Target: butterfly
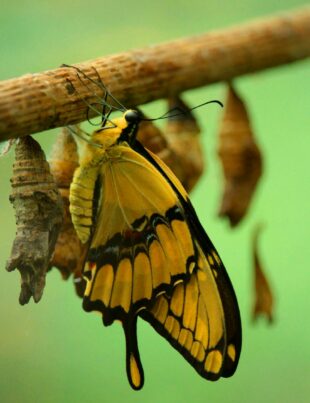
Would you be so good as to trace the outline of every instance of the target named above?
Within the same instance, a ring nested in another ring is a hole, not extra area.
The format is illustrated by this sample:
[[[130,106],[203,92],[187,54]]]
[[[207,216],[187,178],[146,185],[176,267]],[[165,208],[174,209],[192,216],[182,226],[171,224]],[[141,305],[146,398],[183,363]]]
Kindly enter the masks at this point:
[[[108,113],[103,113],[103,126],[93,132],[85,147],[70,188],[70,210],[74,226],[81,241],[90,244],[83,273],[86,283],[82,307],[87,311],[100,311],[105,327],[116,321],[121,321],[124,330],[126,343],[126,366],[129,383],[135,390],[143,388],[144,376],[137,343],[137,319],[142,318],[150,323],[195,369],[203,377],[210,380],[231,376],[236,371],[241,349],[241,321],[236,297],[232,285],[221,260],[199,220],[181,183],[169,168],[154,154],[142,146],[136,139],[136,134],[143,117],[139,111],[125,108],[116,99],[123,116],[113,119],[108,119],[112,108],[104,97],[102,104],[110,107]]]

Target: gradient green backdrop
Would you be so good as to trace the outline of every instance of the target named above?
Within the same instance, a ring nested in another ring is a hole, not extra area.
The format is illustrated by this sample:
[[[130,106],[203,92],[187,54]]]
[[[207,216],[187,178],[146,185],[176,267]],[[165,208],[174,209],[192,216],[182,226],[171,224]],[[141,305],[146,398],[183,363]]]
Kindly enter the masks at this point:
[[[310,74],[309,62],[305,61],[237,79],[235,84],[248,104],[256,134],[264,156],[264,173],[249,214],[240,227],[234,230],[216,217],[221,191],[221,170],[215,154],[220,111],[213,106],[196,111],[204,131],[203,138],[208,168],[191,197],[204,225],[224,259],[238,296],[243,322],[243,349],[238,370],[232,378],[213,383],[201,379],[182,357],[146,323],[139,322],[139,342],[146,380],[143,391],[135,392],[130,389],[125,372],[124,339],[121,327],[117,324],[105,329],[97,315],[84,313],[70,281],[63,283],[57,270],[48,274],[43,300],[37,306],[32,301],[24,307],[18,305],[19,272],[7,273],[4,269],[15,232],[14,214],[8,200],[13,152],[0,160],[1,207],[0,212],[0,319],[0,399],[1,403],[14,402],[212,402],[304,402],[309,401],[309,289],[309,218],[309,135]],[[306,2],[296,0],[270,1],[161,0],[153,2],[135,0],[126,2],[88,0],[84,1],[2,0],[0,15],[0,78],[4,79],[57,67],[62,63],[73,63],[113,53],[208,31],[299,6]],[[271,328],[262,320],[254,326],[250,320],[252,285],[250,238],[254,225],[264,221],[266,227],[261,240],[261,254],[276,294],[276,322]],[[216,85],[186,93],[185,97],[192,105],[214,98],[224,100],[224,85]],[[57,131],[50,131],[36,137],[48,152]],[[153,116],[164,110],[162,102],[145,108]]]

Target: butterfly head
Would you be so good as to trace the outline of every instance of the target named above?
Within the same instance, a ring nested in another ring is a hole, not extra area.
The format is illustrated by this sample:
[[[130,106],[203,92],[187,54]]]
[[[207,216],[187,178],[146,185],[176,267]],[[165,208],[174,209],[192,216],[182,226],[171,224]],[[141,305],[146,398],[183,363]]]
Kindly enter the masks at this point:
[[[122,118],[115,122],[118,126],[122,128],[122,131],[119,137],[118,142],[118,143],[124,141],[125,141],[131,145],[135,140],[137,131],[139,124],[143,118],[141,113],[138,111],[133,109],[129,109],[124,112]]]
[[[136,110],[132,109],[130,109],[126,111],[123,116],[124,116],[124,118],[128,124],[129,125],[137,125],[141,121],[142,117],[140,112]]]
[[[130,144],[134,142],[138,126],[143,116],[137,110],[129,109],[123,113],[122,117],[117,118],[107,121],[105,125],[100,129],[95,131],[92,135],[92,141],[100,145],[104,149],[124,141]]]

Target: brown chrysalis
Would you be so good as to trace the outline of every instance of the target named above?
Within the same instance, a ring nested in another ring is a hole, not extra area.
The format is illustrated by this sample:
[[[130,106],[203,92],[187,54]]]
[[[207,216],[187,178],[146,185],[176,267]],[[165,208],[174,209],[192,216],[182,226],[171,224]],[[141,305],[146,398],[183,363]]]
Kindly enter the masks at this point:
[[[245,215],[248,209],[259,179],[262,173],[262,159],[260,151],[255,141],[248,114],[244,103],[230,83],[228,90],[228,96],[219,134],[219,139],[218,154],[222,163],[225,182],[223,195],[219,213],[220,216],[225,216],[229,219],[231,226],[236,226]]]
[[[268,320],[270,324],[273,320],[274,300],[272,291],[268,280],[266,276],[266,272],[262,266],[258,248],[258,241],[262,228],[261,224],[255,228],[253,236],[253,258],[254,280],[254,301],[252,313],[252,319],[255,320],[260,316],[265,316]]]
[[[17,230],[10,257],[6,266],[7,271],[12,271],[17,268],[21,275],[21,289],[19,301],[22,305],[28,303],[32,295],[35,303],[41,299],[45,283],[45,278],[49,263],[63,219],[63,207],[61,198],[43,151],[38,143],[31,136],[19,139],[15,149],[15,161],[13,167],[13,175],[11,180],[12,188],[10,199],[15,211]]]

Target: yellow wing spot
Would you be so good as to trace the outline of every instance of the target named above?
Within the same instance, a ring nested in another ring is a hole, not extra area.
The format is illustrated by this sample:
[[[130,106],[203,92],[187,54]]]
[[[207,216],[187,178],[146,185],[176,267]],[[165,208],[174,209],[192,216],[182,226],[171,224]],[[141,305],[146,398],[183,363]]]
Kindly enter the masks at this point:
[[[207,256],[208,261],[210,265],[214,265],[214,261],[213,257],[209,254]]]
[[[186,328],[193,330],[195,329],[196,319],[196,315],[198,295],[198,289],[197,285],[196,276],[192,276],[189,281],[186,285],[185,292],[185,301],[184,305],[183,324]]]
[[[200,250],[198,251],[200,252],[198,256],[198,260],[197,263],[199,268],[202,268],[204,266],[204,262],[202,258],[202,254]]]
[[[179,335],[178,342],[185,348],[189,351],[191,350],[192,343],[193,341],[193,337],[190,331],[184,328],[182,328]]]
[[[189,273],[192,274],[194,270],[195,266],[196,268],[196,263],[195,262],[191,262],[189,266]]]
[[[202,345],[201,343],[199,346],[199,350],[197,354],[197,357],[196,357],[198,361],[202,362],[204,360],[205,356],[205,350]]]
[[[141,375],[137,363],[133,354],[131,354],[130,357],[130,376],[132,383],[136,389],[140,388],[141,384]]]
[[[217,350],[212,350],[214,351],[209,352],[206,359],[204,367],[207,372],[211,372],[217,374],[220,370],[222,366],[223,360],[223,358],[221,352]]]
[[[175,319],[174,318],[173,327],[171,333],[172,339],[173,337],[176,341],[178,339],[180,331],[180,326],[179,322]]]
[[[179,335],[180,330],[180,326],[177,320],[171,316],[168,316],[166,320],[164,325],[169,334],[175,339],[177,339]]]
[[[150,264],[148,257],[145,253],[139,253],[136,257],[134,261],[134,275],[133,290],[133,294],[132,299],[134,303],[144,298],[150,299],[152,294],[152,280]]]
[[[165,264],[166,260],[163,250],[159,242],[155,240],[151,244],[149,250],[149,257],[151,265],[152,272],[152,276],[153,288],[156,289],[156,287],[162,284],[170,284],[171,279],[170,278],[170,274],[168,269]]]
[[[213,257],[218,265],[219,267],[222,263],[221,260],[217,253],[214,251],[213,252]]]
[[[171,334],[174,324],[175,319],[171,316],[168,316],[166,319],[165,323],[164,325],[169,334]]]
[[[174,315],[178,316],[179,317],[182,315],[183,311],[184,290],[184,286],[183,283],[180,283],[174,288],[172,297],[170,305],[170,308]]]
[[[91,300],[93,301],[97,300],[101,300],[107,308],[110,301],[113,284],[114,277],[114,273],[112,265],[108,264],[101,267],[97,273],[93,288],[91,294]],[[85,295],[87,295],[86,293],[85,291]]]
[[[171,224],[172,229],[175,236],[179,243],[180,248],[184,255],[186,259],[190,256],[194,256],[194,251],[192,238],[187,225],[184,221],[173,220]]]
[[[216,269],[212,269],[213,274],[215,278],[218,276],[217,270]]]
[[[234,345],[233,344],[229,344],[229,345],[227,349],[227,353],[231,360],[234,362],[236,357],[236,350]]]
[[[156,317],[158,321],[159,321],[163,324],[165,321],[167,316],[168,310],[168,303],[164,297],[162,296],[161,296],[156,299],[156,302],[152,310],[153,312],[154,317]]]
[[[86,262],[85,269],[84,271],[88,274],[90,273],[91,278],[84,276],[83,277],[86,282],[86,287],[84,292],[84,296],[89,296],[90,293],[92,288],[92,283],[97,267],[96,269],[96,264],[92,264],[92,266],[91,268],[89,262]]]
[[[131,305],[131,300],[132,278],[132,268],[130,260],[127,258],[121,260],[117,269],[114,282],[112,295],[111,300],[111,307],[121,306],[125,311],[125,312],[129,312],[129,309]]]
[[[196,358],[197,358],[199,351],[200,345],[201,345],[198,341],[194,341],[192,345],[191,350],[190,352],[193,357]]]
[[[179,343],[183,346],[184,346],[187,338],[187,334],[188,330],[187,330],[183,328],[182,328],[179,335],[178,340]]]
[[[191,348],[193,341],[193,337],[192,333],[188,330],[187,331],[187,335],[186,340],[184,346],[189,352],[191,349]]]

